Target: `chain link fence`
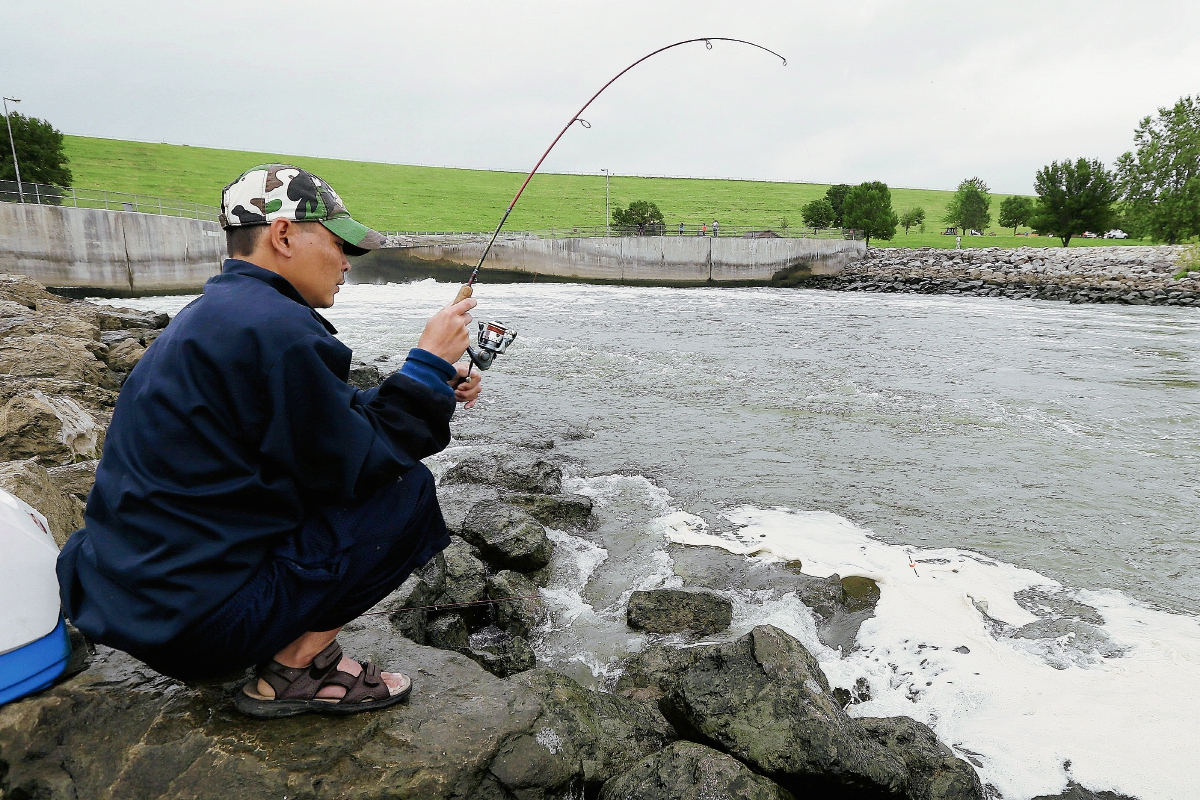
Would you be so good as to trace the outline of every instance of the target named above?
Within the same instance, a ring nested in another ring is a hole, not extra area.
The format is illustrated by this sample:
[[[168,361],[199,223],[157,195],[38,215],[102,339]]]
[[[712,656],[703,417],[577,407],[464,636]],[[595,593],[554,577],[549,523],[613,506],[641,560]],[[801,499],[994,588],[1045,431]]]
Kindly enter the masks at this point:
[[[97,209],[179,217],[211,221],[218,221],[219,208],[188,201],[174,200],[153,196],[96,189],[87,189],[39,184],[22,181],[19,186],[16,181],[0,180],[0,202],[21,203]]]

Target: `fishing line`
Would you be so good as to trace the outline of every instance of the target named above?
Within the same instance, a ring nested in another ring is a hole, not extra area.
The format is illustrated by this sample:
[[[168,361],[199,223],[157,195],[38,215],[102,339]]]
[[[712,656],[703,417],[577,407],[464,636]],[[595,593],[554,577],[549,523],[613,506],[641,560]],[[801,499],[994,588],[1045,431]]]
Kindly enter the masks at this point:
[[[509,597],[494,599],[453,603],[400,608],[391,610],[366,612],[359,616],[366,616],[392,614],[418,610],[438,610],[478,605],[493,604],[514,601],[534,600],[541,601],[543,597],[539,594],[533,595]]]

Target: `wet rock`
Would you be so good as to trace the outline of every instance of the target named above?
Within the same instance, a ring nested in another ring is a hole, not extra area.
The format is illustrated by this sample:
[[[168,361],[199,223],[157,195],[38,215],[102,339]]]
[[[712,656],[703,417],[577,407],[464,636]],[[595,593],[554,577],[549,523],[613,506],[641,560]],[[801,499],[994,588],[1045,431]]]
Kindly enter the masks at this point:
[[[536,666],[535,654],[526,639],[492,625],[470,634],[465,654],[497,677],[507,677],[532,669]]]
[[[438,499],[447,528],[452,534],[461,535],[463,522],[470,511],[476,504],[483,502],[498,502],[500,493],[492,486],[471,483],[455,484],[447,484],[443,481],[438,488]]]
[[[79,459],[91,459],[99,457],[105,431],[88,412],[69,397],[47,395],[39,390],[17,393],[0,407],[0,459],[13,460],[37,457],[49,464],[67,464]]]
[[[493,607],[497,626],[515,635],[528,638],[532,632],[543,626],[547,620],[546,610],[540,599],[538,587],[522,574],[509,570],[503,570],[487,578],[487,594],[489,599],[514,598],[537,598],[529,599],[511,600],[495,603]]]
[[[858,718],[857,721],[873,739],[901,758],[909,771],[908,800],[982,800],[984,796],[982,785],[974,768],[966,761],[955,756],[948,746],[941,743],[927,726],[908,717]]]
[[[464,539],[479,548],[484,558],[499,567],[525,572],[537,570],[549,563],[553,547],[546,533],[545,528],[526,512],[503,503],[483,502],[474,506],[468,514],[462,525],[462,535]]]
[[[593,504],[590,498],[582,495],[570,494],[559,494],[555,495],[520,493],[508,493],[503,496],[504,502],[525,510],[539,522],[546,526],[558,529],[586,526],[593,510]]]
[[[0,487],[21,499],[40,512],[46,519],[56,543],[61,547],[72,533],[83,526],[83,503],[77,498],[62,491],[47,471],[33,459],[0,463]]]
[[[562,471],[561,467],[544,459],[533,457],[516,456],[500,460],[497,471],[497,480],[503,486],[514,491],[555,495],[560,494],[562,489]]]
[[[523,673],[514,679],[539,697],[559,730],[563,731],[577,746],[581,753],[585,791],[590,795],[597,791],[601,784],[624,773],[638,760],[658,751],[677,739],[676,733],[654,705],[634,701],[618,696],[585,689],[573,680],[552,670],[542,668]]]
[[[442,553],[445,566],[445,576],[444,587],[434,600],[435,604],[444,605],[471,603],[486,599],[488,569],[479,556],[479,551],[457,536],[451,536],[451,543]],[[463,607],[456,610],[466,617],[471,627],[476,628],[486,624],[489,619],[489,611],[485,605]]]
[[[628,627],[653,633],[667,634],[689,630],[700,635],[715,633],[727,629],[732,619],[732,604],[729,599],[710,592],[670,589],[658,589],[647,591],[634,591],[630,598],[627,611]]]
[[[363,390],[374,388],[380,385],[385,378],[382,372],[374,365],[363,362],[356,362],[351,366],[347,381],[350,385]]]
[[[238,684],[191,687],[159,675],[123,654],[100,647],[87,671],[47,691],[0,708],[0,762],[6,765],[5,796],[65,800],[69,798],[249,797],[472,798],[550,800],[577,797],[582,774],[577,750],[534,694],[519,684],[499,680],[462,655],[414,644],[388,633],[386,622],[350,624],[340,638],[347,653],[405,672],[415,684],[408,702],[379,712],[339,717],[298,717],[266,723],[241,716],[232,707],[231,694]]]
[[[170,319],[168,315],[164,313],[143,312],[131,309],[105,306],[94,306],[96,313],[96,321],[102,331],[129,329],[158,329],[165,328],[169,323]]]
[[[677,742],[632,765],[628,770],[605,783],[599,794],[599,800],[793,800],[792,794],[767,778],[758,775],[736,759],[705,746],[691,742]]]
[[[800,600],[814,611],[818,622],[818,634],[824,644],[847,651],[853,649],[858,630],[863,622],[874,615],[874,610],[880,596],[879,588],[872,579],[858,576],[841,577],[835,574],[823,579],[811,579],[800,588],[797,594]]]
[[[444,555],[439,553],[422,567],[415,571],[395,590],[370,610],[376,613],[391,612],[388,616],[394,628],[402,635],[419,644],[426,644],[426,627],[429,611],[426,607],[433,604],[436,597],[444,590],[446,569]]]
[[[462,614],[447,611],[425,625],[425,637],[428,645],[436,648],[455,651],[465,654],[469,646],[469,632]]]
[[[1109,791],[1092,791],[1071,780],[1066,790],[1056,795],[1045,795],[1032,798],[1032,800],[1138,800],[1133,797],[1119,794]]]
[[[760,626],[733,642],[681,649],[653,646],[631,658],[616,686],[617,693],[634,699],[655,700],[666,717],[685,738],[719,747],[800,796],[816,793],[858,792],[871,798],[900,795],[907,782],[907,769],[900,758],[873,740],[838,704],[817,661],[797,640],[773,626]]]
[[[497,468],[495,456],[489,454],[473,453],[454,464],[440,479],[440,485],[447,486],[459,484],[475,484],[490,485],[494,484]]]
[[[120,373],[128,373],[136,366],[146,351],[136,339],[126,339],[109,348],[106,359],[109,368]]]
[[[105,373],[104,365],[92,352],[85,341],[51,334],[38,334],[19,337],[10,336],[0,341],[0,373],[18,377],[51,378],[86,382],[110,388],[116,388]],[[94,343],[96,347],[103,347],[98,343]]]
[[[54,483],[62,492],[72,495],[85,502],[94,483],[98,460],[89,460],[66,465],[48,468],[47,472]]]

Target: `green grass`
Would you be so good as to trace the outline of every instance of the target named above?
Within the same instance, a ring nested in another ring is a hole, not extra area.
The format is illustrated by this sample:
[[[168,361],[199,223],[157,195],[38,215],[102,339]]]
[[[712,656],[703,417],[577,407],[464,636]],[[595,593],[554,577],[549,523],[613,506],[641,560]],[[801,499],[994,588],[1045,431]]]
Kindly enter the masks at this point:
[[[66,148],[76,186],[151,195],[217,206],[222,187],[247,168],[264,162],[283,161],[311,170],[333,185],[358,220],[379,230],[438,231],[488,231],[494,227],[525,175],[518,173],[387,164],[72,136],[66,136]],[[657,203],[670,227],[682,222],[691,226],[717,219],[724,225],[778,226],[783,218],[793,226],[802,225],[800,207],[824,194],[828,185],[735,180],[615,177],[611,181],[612,204],[621,206],[642,198]],[[535,177],[505,226],[508,230],[604,225],[605,182],[603,176],[540,174]],[[916,205],[927,210],[926,234],[898,232],[894,241],[872,245],[954,247],[954,237],[940,235],[940,219],[953,192],[940,190],[892,188],[893,205],[898,212]],[[1056,239],[1002,236],[963,238],[963,246],[1058,246]],[[1007,195],[993,195],[993,214]],[[1079,240],[1080,244],[1105,243],[1101,240]]]

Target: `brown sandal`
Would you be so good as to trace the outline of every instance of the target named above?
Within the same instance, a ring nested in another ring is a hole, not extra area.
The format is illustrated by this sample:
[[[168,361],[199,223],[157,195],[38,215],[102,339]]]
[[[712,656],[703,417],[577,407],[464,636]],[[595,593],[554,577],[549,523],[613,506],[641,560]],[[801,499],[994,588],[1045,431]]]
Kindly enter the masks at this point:
[[[403,675],[404,684],[393,691],[383,680],[381,668],[372,662],[359,662],[364,670],[355,676],[336,668],[343,656],[341,646],[335,641],[315,657],[310,667],[292,668],[273,660],[257,671],[256,677],[242,687],[235,695],[235,707],[244,714],[263,719],[277,719],[311,712],[329,714],[349,714],[385,708],[405,700],[411,692],[411,680]],[[341,686],[347,690],[342,698],[317,698],[317,693],[326,686]],[[259,678],[271,686],[275,693],[274,698],[261,695],[256,691]]]

